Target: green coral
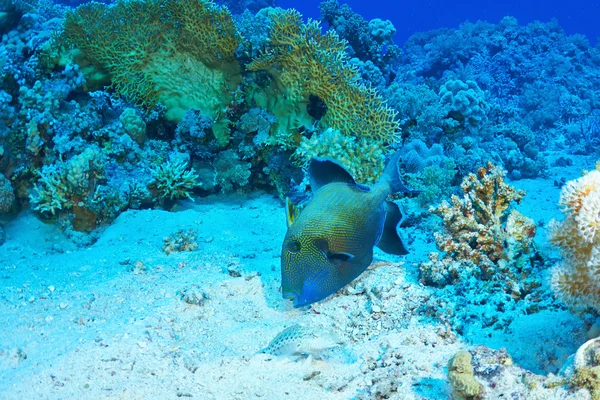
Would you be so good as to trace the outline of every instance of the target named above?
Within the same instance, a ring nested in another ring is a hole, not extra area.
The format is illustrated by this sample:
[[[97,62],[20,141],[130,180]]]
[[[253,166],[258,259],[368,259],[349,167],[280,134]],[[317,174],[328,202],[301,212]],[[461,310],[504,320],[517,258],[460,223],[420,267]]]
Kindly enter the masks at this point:
[[[240,67],[233,54],[241,40],[227,7],[218,7],[214,3],[203,0],[150,0],[146,1],[122,1],[110,6],[93,2],[82,5],[67,13],[63,30],[56,44],[81,51],[90,62],[99,69],[108,72],[114,89],[129,100],[150,109],[160,103],[166,107],[166,118],[173,121],[180,121],[187,110],[194,108],[218,122],[222,119],[223,110],[233,101],[233,94],[240,81]],[[229,132],[222,129],[217,138],[221,144],[229,142]]]
[[[96,181],[104,175],[104,157],[98,148],[90,147],[80,154],[74,156],[66,161],[44,166],[38,174],[40,177],[29,196],[31,202],[34,206],[34,210],[55,215],[58,210],[70,209],[74,204],[87,197],[92,193]]]
[[[42,212],[50,212],[53,216],[57,211],[70,207],[70,203],[69,190],[65,175],[61,164],[44,165],[39,173],[40,178],[29,197],[31,202],[34,206],[34,210]]]
[[[320,122],[323,126],[339,130],[343,135],[368,138],[381,144],[399,141],[399,125],[395,118],[397,113],[385,104],[382,98],[374,89],[358,83],[358,71],[349,64],[349,58],[345,52],[346,42],[340,39],[332,29],[323,34],[319,22],[311,21],[304,25],[301,15],[295,10],[283,10],[277,9],[269,15],[271,19],[269,38],[267,49],[247,66],[250,71],[266,71],[273,78],[273,86],[269,92],[255,95],[254,102],[280,118],[279,126],[275,129],[292,131],[301,124],[308,125],[313,119],[307,114],[306,107],[312,96],[322,100],[328,108]]]
[[[158,193],[161,198],[175,199],[186,198],[193,200],[190,194],[193,189],[199,186],[198,177],[193,169],[187,170],[187,162],[183,161],[173,162],[169,161],[164,164],[159,166],[151,171],[153,179],[152,185],[156,187]]]

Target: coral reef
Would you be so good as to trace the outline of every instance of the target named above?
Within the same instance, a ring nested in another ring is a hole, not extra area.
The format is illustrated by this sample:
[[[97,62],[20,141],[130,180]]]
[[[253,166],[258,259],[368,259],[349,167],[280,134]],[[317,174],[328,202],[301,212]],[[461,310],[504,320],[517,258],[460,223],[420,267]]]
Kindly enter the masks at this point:
[[[563,260],[553,270],[553,286],[557,294],[565,301],[570,304],[588,306],[600,311],[600,284],[598,270],[600,266],[600,163],[596,163],[596,169],[586,173],[583,177],[567,182],[561,192],[559,204],[565,214],[565,219],[561,222],[553,221],[550,233],[550,241],[561,249]]]
[[[444,201],[436,208],[431,208],[432,212],[442,217],[445,233],[434,233],[438,248],[446,254],[441,259],[437,253],[430,255],[431,261],[421,265],[422,281],[431,284],[446,284],[458,280],[462,270],[475,268],[479,277],[484,280],[497,279],[504,279],[512,274],[513,294],[519,298],[521,275],[529,271],[518,272],[511,269],[518,263],[526,268],[527,261],[519,261],[520,257],[531,258],[535,252],[532,241],[536,231],[534,222],[513,209],[509,211],[510,203],[522,201],[525,192],[513,188],[504,182],[504,171],[490,163],[485,168],[481,168],[476,175],[471,173],[462,181],[463,198],[453,195],[450,203]]]

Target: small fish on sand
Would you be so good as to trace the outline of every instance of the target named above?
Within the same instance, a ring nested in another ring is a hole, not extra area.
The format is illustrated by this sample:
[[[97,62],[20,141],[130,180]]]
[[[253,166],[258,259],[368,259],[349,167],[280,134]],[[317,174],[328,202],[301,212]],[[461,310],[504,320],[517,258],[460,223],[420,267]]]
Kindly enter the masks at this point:
[[[325,330],[318,330],[296,324],[285,329],[281,332],[271,341],[267,347],[259,351],[260,354],[268,354],[281,357],[303,357],[303,356],[319,358],[322,353],[327,350],[340,345],[342,341],[339,335]]]

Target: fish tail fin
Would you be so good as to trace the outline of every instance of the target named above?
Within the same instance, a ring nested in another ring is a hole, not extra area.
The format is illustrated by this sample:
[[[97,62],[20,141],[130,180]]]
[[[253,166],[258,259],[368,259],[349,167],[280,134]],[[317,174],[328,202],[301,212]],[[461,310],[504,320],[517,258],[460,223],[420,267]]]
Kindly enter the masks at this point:
[[[383,174],[379,180],[386,183],[390,188],[390,193],[403,192],[410,193],[414,192],[414,191],[405,186],[401,178],[399,167],[401,157],[401,153],[398,151],[394,154],[393,154],[385,169]]]
[[[405,193],[416,194],[422,192],[419,190],[414,190],[407,187],[402,181],[400,170],[400,161],[402,154],[398,151],[393,154],[391,159],[388,162],[379,181],[387,183],[390,188],[390,193],[396,193],[400,192]]]
[[[382,233],[377,246],[386,253],[396,255],[404,255],[409,253],[402,239],[399,235],[398,230],[399,225],[402,223],[403,215],[398,205],[390,201],[385,201],[385,208],[386,212],[385,216],[385,220]]]

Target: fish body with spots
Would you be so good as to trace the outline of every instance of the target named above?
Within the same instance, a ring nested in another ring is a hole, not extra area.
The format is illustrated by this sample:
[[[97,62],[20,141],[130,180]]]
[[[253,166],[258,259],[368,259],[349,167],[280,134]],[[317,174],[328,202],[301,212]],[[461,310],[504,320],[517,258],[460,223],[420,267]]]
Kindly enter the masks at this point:
[[[349,173],[332,159],[312,159],[308,172],[314,194],[311,200],[301,209],[287,204],[288,228],[282,247],[281,265],[283,297],[292,300],[296,308],[319,301],[334,293],[358,277],[371,263],[373,256],[373,248],[377,246],[387,253],[400,255],[408,253],[397,232],[397,227],[401,222],[402,214],[396,204],[385,199],[392,193],[401,191],[410,192],[401,182],[398,167],[399,154],[392,157],[380,180],[372,186],[358,185]]]

